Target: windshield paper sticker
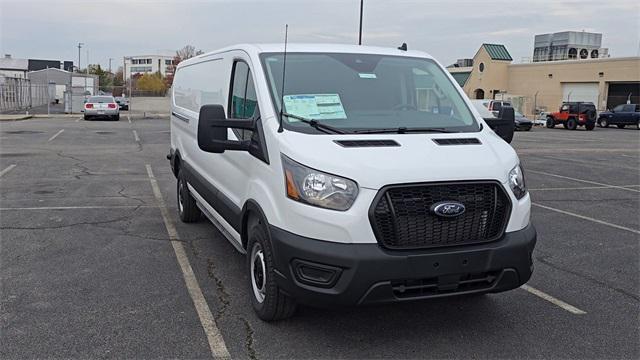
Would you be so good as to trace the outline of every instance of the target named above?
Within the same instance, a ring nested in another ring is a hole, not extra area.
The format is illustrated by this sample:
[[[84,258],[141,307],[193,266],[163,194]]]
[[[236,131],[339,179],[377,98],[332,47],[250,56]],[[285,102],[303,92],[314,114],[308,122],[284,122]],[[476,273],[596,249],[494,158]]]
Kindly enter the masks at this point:
[[[346,114],[338,94],[301,94],[299,95],[288,95],[284,96],[285,111],[291,114],[306,118],[319,120],[326,119],[347,119]],[[297,121],[294,119],[289,119],[289,121]]]

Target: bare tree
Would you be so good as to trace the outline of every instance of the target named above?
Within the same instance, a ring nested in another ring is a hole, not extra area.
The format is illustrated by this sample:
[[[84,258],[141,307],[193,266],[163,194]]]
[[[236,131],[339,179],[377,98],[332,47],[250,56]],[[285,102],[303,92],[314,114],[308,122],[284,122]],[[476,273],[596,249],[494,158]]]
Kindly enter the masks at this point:
[[[186,45],[181,49],[176,52],[176,57],[180,59],[180,61],[185,60],[198,55],[202,54],[204,52],[201,50],[196,50],[195,46],[190,45]]]

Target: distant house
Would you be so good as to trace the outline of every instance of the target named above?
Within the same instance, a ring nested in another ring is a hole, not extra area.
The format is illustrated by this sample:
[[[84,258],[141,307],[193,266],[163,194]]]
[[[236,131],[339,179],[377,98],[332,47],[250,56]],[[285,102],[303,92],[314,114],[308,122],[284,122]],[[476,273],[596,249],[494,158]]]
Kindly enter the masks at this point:
[[[54,69],[62,69],[70,72],[73,71],[73,62],[71,61],[48,60],[36,59],[24,59],[14,58],[9,54],[5,54],[3,58],[0,58],[0,76],[11,78],[27,78],[27,73],[31,71],[36,71],[49,68]]]
[[[0,76],[4,77],[13,78],[26,78],[28,70],[28,59],[18,59],[12,58],[10,54],[5,54],[3,58],[0,58]]]

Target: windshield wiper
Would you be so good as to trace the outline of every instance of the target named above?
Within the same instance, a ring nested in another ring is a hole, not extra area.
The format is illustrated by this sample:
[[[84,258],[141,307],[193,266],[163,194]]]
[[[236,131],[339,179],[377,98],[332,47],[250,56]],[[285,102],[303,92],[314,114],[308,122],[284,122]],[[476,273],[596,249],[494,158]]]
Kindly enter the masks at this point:
[[[399,127],[395,128],[386,128],[374,129],[354,130],[353,133],[360,134],[366,134],[389,133],[396,133],[400,134],[409,133],[456,133],[459,131],[453,131],[442,128],[416,128]]]
[[[308,124],[316,129],[326,133],[330,133],[343,134],[346,132],[339,129],[325,124],[318,121],[318,120],[306,118],[289,113],[283,112],[282,115],[291,118],[295,119]]]

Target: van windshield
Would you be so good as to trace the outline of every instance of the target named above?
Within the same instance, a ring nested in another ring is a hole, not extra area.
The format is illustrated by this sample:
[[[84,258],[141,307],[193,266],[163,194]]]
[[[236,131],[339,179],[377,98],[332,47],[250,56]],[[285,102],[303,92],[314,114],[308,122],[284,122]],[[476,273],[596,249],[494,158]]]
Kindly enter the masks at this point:
[[[395,128],[416,129],[438,129],[454,132],[468,132],[479,131],[480,127],[458,91],[443,70],[433,61],[425,58],[364,54],[326,53],[287,53],[286,75],[284,97],[282,92],[283,53],[262,53],[261,59],[276,110],[284,103],[284,112],[301,117],[314,120],[348,132]],[[283,123],[288,130],[312,133],[319,132],[298,119],[284,116]]]

